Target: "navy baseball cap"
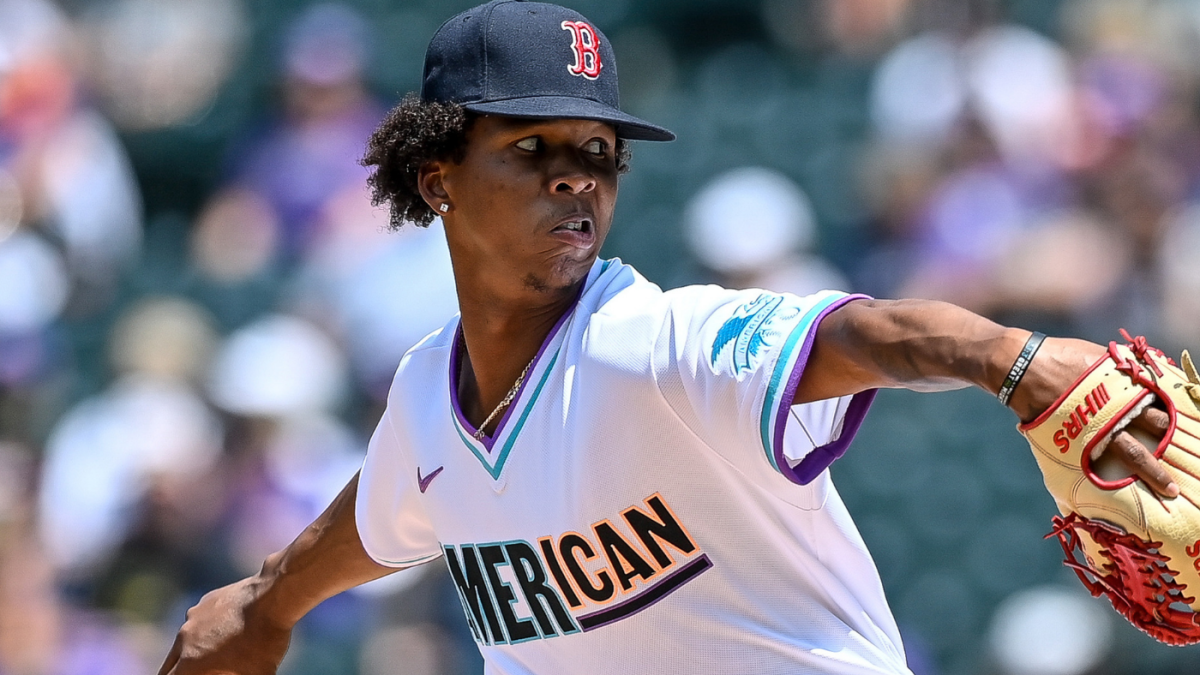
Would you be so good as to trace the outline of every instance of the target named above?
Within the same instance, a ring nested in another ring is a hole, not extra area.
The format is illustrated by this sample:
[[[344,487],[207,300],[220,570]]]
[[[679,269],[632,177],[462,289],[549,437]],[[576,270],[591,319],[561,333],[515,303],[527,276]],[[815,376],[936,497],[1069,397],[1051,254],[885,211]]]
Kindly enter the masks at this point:
[[[599,120],[614,125],[618,137],[633,140],[670,141],[676,137],[671,131],[620,111],[616,62],[608,39],[578,12],[552,4],[514,0],[493,0],[447,20],[434,35],[426,53],[421,98],[427,102],[455,102],[476,113],[522,118]]]

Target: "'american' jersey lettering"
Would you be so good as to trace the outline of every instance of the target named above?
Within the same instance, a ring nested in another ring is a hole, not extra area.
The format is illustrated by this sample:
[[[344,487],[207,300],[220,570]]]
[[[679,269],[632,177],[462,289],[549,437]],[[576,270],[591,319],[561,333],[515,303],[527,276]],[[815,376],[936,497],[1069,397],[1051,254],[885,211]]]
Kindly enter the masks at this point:
[[[616,260],[597,261],[576,304],[548,335],[516,397],[492,436],[477,441],[455,398],[462,346],[457,318],[412,349],[401,362],[360,477],[356,516],[363,547],[379,563],[401,568],[444,558],[489,674],[644,673],[910,673],[877,572],[825,469],[846,450],[875,392],[794,406],[792,402],[821,318],[854,297],[830,291],[806,297],[695,286],[664,292]]]
[[[589,533],[570,532],[538,539],[537,546],[524,540],[484,544],[444,545],[444,552],[473,634],[480,644],[518,643],[530,639],[547,638],[600,628],[647,608],[711,567],[710,562],[658,494],[646,499],[645,509],[634,506],[622,513],[620,526],[607,519],[594,524]],[[533,616],[529,619],[519,619],[512,604],[522,600]],[[509,566],[518,583],[514,585],[504,582],[496,567]]]

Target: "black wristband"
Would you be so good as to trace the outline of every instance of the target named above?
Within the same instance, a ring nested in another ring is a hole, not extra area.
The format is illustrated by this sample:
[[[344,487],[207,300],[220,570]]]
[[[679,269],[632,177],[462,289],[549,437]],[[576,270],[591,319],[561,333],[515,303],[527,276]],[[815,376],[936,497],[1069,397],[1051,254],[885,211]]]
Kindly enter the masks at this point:
[[[997,394],[997,398],[1002,404],[1007,406],[1016,387],[1023,377],[1037,351],[1046,337],[1043,333],[1034,331],[1028,339],[1022,350],[1016,359]]]

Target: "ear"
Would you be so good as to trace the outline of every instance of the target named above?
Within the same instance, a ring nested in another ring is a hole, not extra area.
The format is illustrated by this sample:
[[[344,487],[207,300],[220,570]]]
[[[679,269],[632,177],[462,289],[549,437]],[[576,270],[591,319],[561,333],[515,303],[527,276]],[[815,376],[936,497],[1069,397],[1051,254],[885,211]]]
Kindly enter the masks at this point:
[[[418,171],[417,186],[422,198],[431,209],[437,212],[440,205],[448,202],[449,196],[445,188],[444,180],[445,176],[443,163],[438,161],[431,161],[422,165]]]

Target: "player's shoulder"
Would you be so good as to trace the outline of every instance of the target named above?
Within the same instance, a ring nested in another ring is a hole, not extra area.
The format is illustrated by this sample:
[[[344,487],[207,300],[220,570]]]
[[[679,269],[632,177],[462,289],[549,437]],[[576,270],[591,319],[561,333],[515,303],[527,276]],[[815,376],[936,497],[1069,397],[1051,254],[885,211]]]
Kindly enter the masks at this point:
[[[688,285],[665,290],[647,280],[626,264],[623,271],[629,278],[622,283],[613,283],[608,285],[591,311],[593,322],[610,326],[619,325],[631,327],[642,326],[656,331],[669,324],[677,327],[702,324],[714,315],[727,314],[732,308],[753,303],[764,291],[731,289],[715,285]]]
[[[597,261],[579,302],[579,308],[593,318],[599,316],[617,318],[638,314],[640,309],[645,310],[654,305],[664,292],[655,284],[649,281],[630,265],[624,263],[618,258]]]
[[[765,319],[780,316],[803,315],[838,302],[849,296],[846,292],[838,290],[824,290],[804,296],[756,288],[732,289],[714,285],[696,285],[677,288],[664,292],[671,316],[678,322],[699,326],[715,321],[721,325],[742,316],[760,316]]]
[[[445,368],[449,360],[457,333],[459,315],[455,314],[446,324],[430,333],[419,341],[402,356],[393,377],[392,387],[393,391],[406,374],[410,376],[427,377]]]
[[[603,262],[595,279],[590,280],[581,298],[578,310],[587,316],[586,327],[594,335],[602,331],[606,337],[617,337],[625,343],[636,342],[638,335],[652,336],[658,334],[664,324],[670,323],[672,313],[688,307],[690,296],[702,296],[704,292],[686,291],[682,289],[665,290],[648,280],[631,266],[615,258]]]
[[[669,334],[689,334],[721,327],[743,315],[766,320],[777,320],[782,317],[803,316],[846,298],[848,293],[836,290],[827,290],[803,296],[760,289],[732,289],[716,285],[690,285],[664,290],[644,277],[631,266],[615,258],[598,263],[581,299],[581,308],[588,316],[588,330],[606,329],[610,335],[617,333],[631,339],[641,332],[658,335]]]
[[[649,363],[652,355],[699,334],[713,316],[730,314],[733,308],[751,303],[756,295],[752,292],[733,290],[713,285],[694,285],[664,290],[618,259],[605,261],[601,274],[590,280],[581,299],[579,310],[587,316],[586,321],[575,325],[587,333],[579,336],[585,346],[583,353],[601,361],[613,361],[633,367],[642,362],[636,357],[643,354]]]
[[[441,327],[434,330],[419,341],[405,353],[406,357],[412,354],[441,350],[449,350],[453,345],[454,338],[459,321],[459,314],[456,313]]]
[[[742,356],[738,372],[749,369],[754,354],[767,354],[769,344],[790,344],[798,340],[827,313],[852,297],[843,291],[827,290],[803,296],[760,289],[731,289],[715,285],[690,285],[664,291],[646,281],[635,278],[622,293],[616,294],[593,315],[591,331],[607,338],[593,349],[612,351],[618,360],[628,360],[633,353],[645,353],[657,368],[678,359],[689,361],[703,357],[716,363],[721,355],[733,351]]]
[[[637,321],[655,317],[661,319],[673,313],[694,311],[701,308],[729,303],[746,292],[732,290],[713,285],[701,285],[687,286],[666,290],[642,276],[636,269],[617,258],[602,261],[594,280],[590,280],[581,301],[582,308],[590,314],[593,320],[607,321]]]

